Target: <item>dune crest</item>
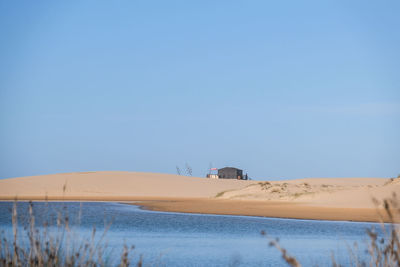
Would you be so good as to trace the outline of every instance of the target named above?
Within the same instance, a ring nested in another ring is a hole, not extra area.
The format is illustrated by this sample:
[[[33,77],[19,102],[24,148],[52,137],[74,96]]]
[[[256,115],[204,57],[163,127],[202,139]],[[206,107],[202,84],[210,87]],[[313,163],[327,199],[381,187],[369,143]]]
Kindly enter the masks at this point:
[[[120,196],[122,200],[128,197],[192,197],[201,198],[214,197],[219,191],[238,189],[248,185],[250,181],[226,180],[210,179],[167,174],[133,172],[111,171],[67,173],[47,175],[15,178],[0,180],[0,199],[13,198],[16,196],[21,199],[32,197],[42,197],[47,196],[51,198],[75,197],[78,199],[87,199],[98,200],[114,198],[116,201]],[[65,193],[63,190],[65,185]]]

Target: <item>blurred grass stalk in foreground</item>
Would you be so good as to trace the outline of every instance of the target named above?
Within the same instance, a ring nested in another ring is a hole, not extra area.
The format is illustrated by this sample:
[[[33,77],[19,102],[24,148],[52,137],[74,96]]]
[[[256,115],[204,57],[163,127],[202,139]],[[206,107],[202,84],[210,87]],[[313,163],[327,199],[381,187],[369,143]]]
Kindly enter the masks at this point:
[[[365,257],[359,257],[361,256],[358,251],[358,243],[354,244],[354,249],[349,248],[348,252],[351,266],[362,267],[366,266],[385,267],[400,267],[400,201],[394,192],[391,198],[383,200],[382,204],[376,199],[373,200],[377,207],[383,206],[383,209],[377,209],[377,214],[381,221],[382,234],[381,236],[373,229],[367,229],[366,233],[369,238],[368,246]],[[296,267],[302,267],[301,263],[293,256],[288,253],[286,249],[280,246],[278,238],[274,239],[270,238],[265,231],[261,231],[261,235],[266,236],[269,240],[269,245],[278,249],[281,253],[282,258],[289,266]],[[334,255],[332,255],[332,266],[337,267],[344,266],[336,262]],[[389,223],[384,223],[385,221]]]
[[[78,237],[74,235],[69,226],[69,218],[65,206],[63,212],[58,212],[55,228],[55,232],[47,220],[42,227],[35,226],[35,217],[33,211],[33,203],[29,201],[28,212],[29,226],[22,228],[18,224],[17,201],[15,201],[12,210],[12,240],[8,240],[9,236],[3,230],[0,234],[0,266],[111,266],[130,266],[132,262],[134,246],[129,247],[124,245],[119,259],[112,258],[106,251],[107,245],[104,238],[111,224],[108,225],[100,236],[96,235],[96,229],[94,226],[90,238]],[[134,265],[142,267],[142,256]],[[77,219],[80,220],[81,210]]]

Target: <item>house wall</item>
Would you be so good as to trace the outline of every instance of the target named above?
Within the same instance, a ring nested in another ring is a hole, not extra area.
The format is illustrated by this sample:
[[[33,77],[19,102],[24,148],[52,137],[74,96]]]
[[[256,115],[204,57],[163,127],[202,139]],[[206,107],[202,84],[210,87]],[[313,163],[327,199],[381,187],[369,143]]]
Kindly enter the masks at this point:
[[[238,176],[240,176],[242,180],[243,176],[243,171],[235,168],[223,168],[218,170],[218,177],[221,179],[238,179]]]
[[[218,175],[216,174],[207,174],[207,178],[216,179],[218,179]]]

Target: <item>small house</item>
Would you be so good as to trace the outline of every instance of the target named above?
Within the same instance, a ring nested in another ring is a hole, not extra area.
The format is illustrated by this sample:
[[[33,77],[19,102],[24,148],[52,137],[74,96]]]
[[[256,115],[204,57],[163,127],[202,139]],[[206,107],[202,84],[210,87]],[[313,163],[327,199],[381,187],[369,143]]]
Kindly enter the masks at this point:
[[[221,179],[235,179],[242,180],[244,179],[243,175],[243,171],[239,169],[232,167],[226,167],[224,168],[218,169],[218,178]]]

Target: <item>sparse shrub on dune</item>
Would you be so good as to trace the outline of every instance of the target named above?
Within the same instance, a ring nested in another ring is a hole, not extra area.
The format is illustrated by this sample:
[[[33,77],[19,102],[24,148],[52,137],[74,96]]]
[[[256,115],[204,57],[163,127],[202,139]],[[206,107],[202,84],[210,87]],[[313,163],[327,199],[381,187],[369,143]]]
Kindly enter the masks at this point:
[[[387,180],[384,184],[385,185],[389,185],[393,183],[395,179],[396,178],[391,178]]]
[[[46,221],[42,227],[38,227],[35,223],[35,217],[33,213],[33,203],[29,202],[28,213],[29,224],[23,228],[18,224],[17,203],[15,201],[12,210],[12,239],[3,230],[0,235],[0,266],[87,266],[129,266],[133,264],[132,253],[134,246],[129,247],[124,245],[119,259],[114,259],[106,252],[107,244],[106,246],[105,236],[110,225],[106,227],[104,231],[100,236],[96,234],[96,228],[93,228],[90,238],[79,238],[71,232],[69,215],[58,212],[56,225],[51,225]],[[142,266],[142,257],[133,265]]]
[[[305,182],[301,184],[303,187],[310,188],[311,187],[309,183]]]
[[[215,197],[215,198],[222,197],[226,191],[222,191],[222,192],[217,193]]]
[[[271,183],[269,182],[259,182],[258,184],[260,185],[262,190],[266,190],[270,188],[271,187],[272,187]]]
[[[279,193],[282,191],[278,188],[275,188],[271,190],[271,193]]]

